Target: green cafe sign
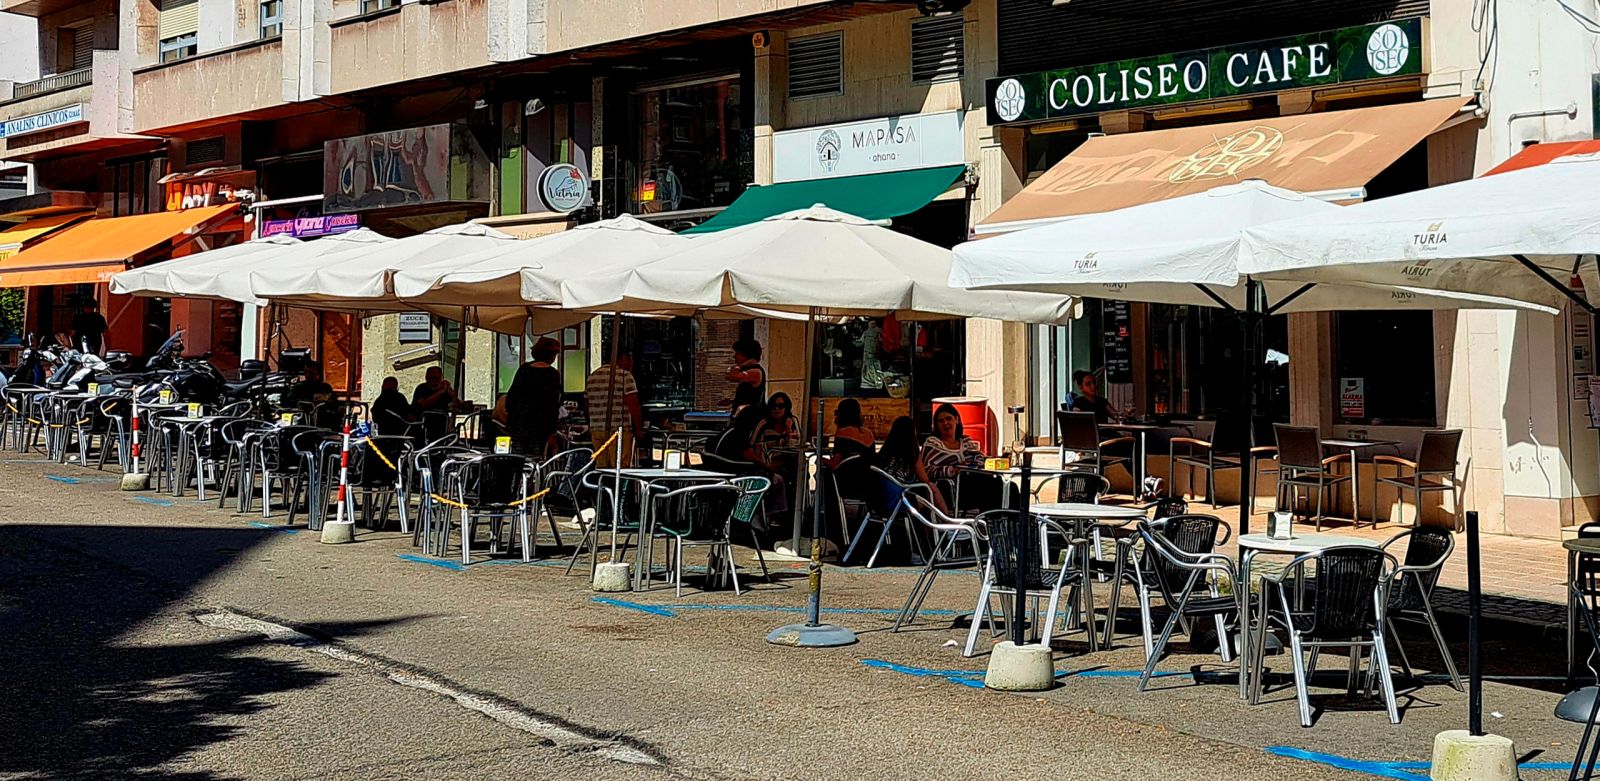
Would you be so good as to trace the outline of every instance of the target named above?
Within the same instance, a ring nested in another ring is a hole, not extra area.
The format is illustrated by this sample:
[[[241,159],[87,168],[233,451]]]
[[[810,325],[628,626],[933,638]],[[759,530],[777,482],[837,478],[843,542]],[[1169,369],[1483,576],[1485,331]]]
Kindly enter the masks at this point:
[[[1422,19],[1415,18],[1244,44],[1025,74],[986,81],[988,119],[991,125],[1047,120],[1129,108],[1155,107],[1238,96],[1420,74],[1422,70]]]

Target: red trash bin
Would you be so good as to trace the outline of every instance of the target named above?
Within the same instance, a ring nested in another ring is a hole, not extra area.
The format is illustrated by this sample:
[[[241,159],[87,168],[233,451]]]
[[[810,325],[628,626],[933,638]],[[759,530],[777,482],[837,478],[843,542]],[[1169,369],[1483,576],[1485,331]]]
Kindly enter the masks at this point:
[[[949,404],[957,410],[966,436],[970,437],[979,443],[984,453],[991,456],[996,454],[996,444],[994,439],[997,429],[992,422],[987,397],[945,397],[932,399],[932,403],[936,414],[938,408],[944,404]]]

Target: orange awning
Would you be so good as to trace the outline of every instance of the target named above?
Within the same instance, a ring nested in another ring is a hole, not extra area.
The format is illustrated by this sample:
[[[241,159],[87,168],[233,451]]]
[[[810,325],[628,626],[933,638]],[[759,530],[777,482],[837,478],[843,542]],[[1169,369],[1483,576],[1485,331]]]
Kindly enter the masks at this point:
[[[1261,179],[1272,185],[1303,192],[1361,187],[1429,135],[1446,127],[1468,101],[1464,97],[1096,137],[1091,138],[981,222],[991,227],[1107,211],[1200,192],[1243,179]]]
[[[0,231],[0,261],[20,252],[26,244],[33,242],[49,233],[92,216],[88,211],[74,214],[67,214],[42,217],[27,220]]]
[[[115,273],[124,270],[135,260],[155,250],[170,249],[190,240],[210,224],[220,220],[238,208],[236,203],[115,218],[92,219],[61,231],[0,262],[0,287],[20,287],[103,282]]]
[[[1600,153],[1600,140],[1583,140],[1579,141],[1538,143],[1526,147],[1520,152],[1484,174],[1486,176],[1547,164],[1558,158],[1573,155]]]

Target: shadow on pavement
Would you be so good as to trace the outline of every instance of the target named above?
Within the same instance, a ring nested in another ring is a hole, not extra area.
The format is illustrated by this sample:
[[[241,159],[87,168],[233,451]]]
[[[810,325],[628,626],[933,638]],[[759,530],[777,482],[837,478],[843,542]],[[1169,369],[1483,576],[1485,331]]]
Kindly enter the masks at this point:
[[[208,781],[224,777],[203,770],[181,771],[170,766],[190,753],[240,733],[239,718],[271,708],[275,694],[313,687],[334,676],[296,663],[271,660],[249,652],[265,641],[244,636],[195,643],[189,631],[168,632],[170,640],[149,629],[136,641],[129,638],[145,621],[184,608],[180,603],[197,584],[269,538],[272,533],[256,530],[89,526],[0,526],[0,669],[7,684],[0,717],[0,776],[29,779],[82,778],[154,778]],[[348,636],[369,630],[375,624],[322,626],[330,634]],[[113,551],[121,558],[141,561],[138,571],[101,556]]]

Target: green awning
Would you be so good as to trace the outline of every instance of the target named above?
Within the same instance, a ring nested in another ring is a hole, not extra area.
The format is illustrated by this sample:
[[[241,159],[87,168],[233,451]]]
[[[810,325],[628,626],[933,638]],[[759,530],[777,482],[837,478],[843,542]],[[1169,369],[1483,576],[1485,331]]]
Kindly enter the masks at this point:
[[[685,234],[708,233],[753,223],[774,215],[822,204],[830,208],[870,220],[883,220],[905,215],[918,210],[946,191],[965,175],[965,164],[940,167],[783,183],[749,188],[721,213],[699,226],[686,230]]]

